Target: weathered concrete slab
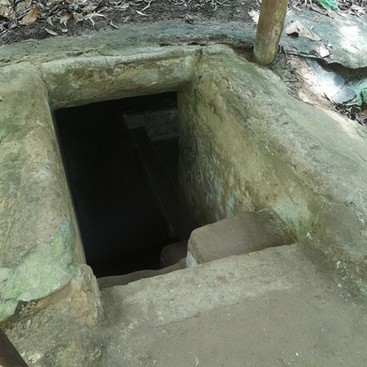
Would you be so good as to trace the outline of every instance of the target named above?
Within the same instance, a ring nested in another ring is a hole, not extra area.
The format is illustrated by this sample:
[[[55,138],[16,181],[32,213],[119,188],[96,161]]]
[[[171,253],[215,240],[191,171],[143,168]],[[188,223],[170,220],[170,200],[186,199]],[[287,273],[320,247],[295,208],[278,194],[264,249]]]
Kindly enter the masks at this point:
[[[272,73],[227,52],[222,52],[218,46],[207,46],[190,87],[179,93],[179,113],[182,126],[181,175],[187,213],[192,213],[193,228],[234,215],[242,210],[252,211],[257,209],[270,207],[297,234],[298,240],[309,240],[309,248],[318,250],[316,257],[326,260],[331,272],[338,275],[338,281],[351,290],[357,289],[366,295],[365,280],[367,276],[367,248],[364,228],[367,218],[367,193],[364,183],[367,179],[367,171],[365,159],[367,155],[366,129],[329,111],[324,111],[291,98],[279,79]],[[344,239],[336,232],[332,234],[338,228],[345,228]],[[331,226],[329,214],[339,212],[339,218],[335,215]],[[220,64],[226,66],[218,73],[216,67]]]
[[[304,244],[288,257],[276,249],[267,250],[275,255],[249,264],[246,273],[231,274],[232,260],[221,260],[219,266],[209,264],[203,276],[200,269],[152,279],[109,295],[121,301],[120,308],[105,308],[111,322],[121,320],[125,327],[120,331],[113,327],[103,335],[115,343],[106,344],[113,356],[124,349],[128,367],[162,359],[162,365],[172,365],[169,352],[160,355],[153,353],[160,344],[155,344],[157,332],[163,335],[167,324],[169,335],[191,335],[196,314],[206,336],[214,331],[215,321],[224,328],[226,324],[225,316],[228,312],[234,320],[242,320],[242,328],[236,330],[234,321],[226,325],[238,333],[233,349],[208,348],[213,351],[220,350],[223,358],[233,351],[242,359],[238,338],[251,344],[245,355],[261,356],[267,351],[287,351],[287,358],[278,363],[291,363],[290,357],[304,344],[309,365],[327,365],[328,361],[356,366],[366,357],[358,350],[365,331],[352,332],[350,325],[362,325],[366,317],[354,305],[341,303],[334,293],[334,287],[365,296],[367,287],[366,238],[367,205],[366,130],[334,114],[314,108],[289,97],[279,78],[267,70],[255,66],[225,46],[174,46],[176,39],[168,47],[152,42],[148,45],[140,40],[138,32],[135,37],[117,43],[105,33],[89,39],[67,40],[63,43],[33,42],[14,48],[1,46],[0,95],[0,229],[0,319],[19,350],[25,353],[31,366],[94,366],[100,350],[91,343],[97,330],[99,294],[93,276],[88,276],[88,267],[79,264],[83,259],[52,124],[53,108],[141,94],[178,90],[182,138],[182,160],[181,179],[185,184],[185,202],[191,210],[189,218],[200,225],[235,215],[243,210],[257,210],[270,207]],[[276,338],[281,324],[290,325],[285,332],[310,329],[316,332],[306,339]],[[272,327],[272,340],[280,341],[273,347],[268,342],[265,349],[255,349],[265,337],[255,331]],[[355,349],[341,360],[339,342],[346,334]],[[169,338],[175,360],[189,360],[177,347],[182,339]],[[250,319],[270,314],[273,308],[280,319],[267,316],[268,324],[251,324]],[[323,274],[316,272],[313,263],[304,260],[304,251],[323,266]],[[85,320],[91,320],[93,330],[86,331],[82,326]],[[197,353],[198,363],[213,360]],[[334,283],[324,282],[324,272],[334,278]],[[316,328],[324,322],[328,337]],[[127,340],[136,342],[133,347],[120,345]],[[245,321],[240,310],[251,310]],[[318,301],[324,294],[328,296],[325,304]],[[197,280],[201,276],[207,277],[207,284]],[[144,353],[138,347],[147,341]],[[252,344],[248,335],[257,335]]]
[[[39,41],[29,41],[17,44],[0,46],[0,66],[22,61],[29,61],[42,63],[69,58],[101,56],[108,57],[124,55],[136,56],[138,48],[141,57],[152,52],[153,45],[159,48],[163,46],[179,46],[182,51],[182,46],[214,44],[224,44],[249,49],[253,47],[256,28],[255,24],[251,25],[241,22],[230,22],[226,24],[213,22],[206,22],[198,24],[178,24],[174,21],[165,21],[146,25],[142,24],[134,26],[130,25],[122,26],[119,30],[101,31],[78,37],[56,37]]]
[[[295,240],[294,234],[287,230],[273,212],[264,210],[256,212],[243,212],[236,216],[224,219],[215,223],[204,226],[193,231],[190,236],[188,244],[188,266],[195,266],[199,264],[233,255],[239,255],[262,250],[266,248],[283,245],[292,244]]]
[[[143,279],[154,277],[172,272],[178,270],[185,268],[186,260],[184,258],[175,264],[161,269],[155,270],[144,270],[122,275],[110,276],[99,278],[97,280],[100,288],[107,288],[117,286],[126,285],[133,282]]]
[[[0,74],[0,95],[2,95],[0,119],[0,246],[0,320],[14,312],[19,302],[26,302],[43,297],[65,286],[73,277],[73,262],[84,261],[79,243],[70,206],[69,196],[54,134],[51,113],[48,104],[48,92],[36,68],[30,64],[3,67]]]
[[[124,53],[135,53],[136,47],[149,47],[154,44],[163,46],[224,44],[234,47],[252,50],[256,31],[256,23],[232,22],[226,23],[208,22],[193,24],[178,24],[172,20],[145,25],[141,24],[136,26],[126,25],[118,30],[102,31],[74,38],[64,37],[55,37],[40,41],[29,41],[17,44],[0,46],[0,65],[5,65],[13,62],[38,60],[43,61],[69,58],[100,56],[116,56],[120,54],[115,50],[124,48]],[[305,56],[324,58],[319,55],[320,47],[330,50],[330,55],[324,59],[329,63],[338,63],[350,68],[360,68],[367,67],[367,62],[364,56],[367,50],[366,41],[366,25],[367,13],[362,17],[344,17],[333,12],[329,17],[310,11],[299,11],[293,9],[287,12],[286,25],[295,20],[300,21],[305,28],[310,29],[320,37],[320,41],[313,41],[303,37],[294,38],[287,36],[284,31],[280,42],[287,52],[295,52]]]
[[[305,256],[300,245],[273,248],[249,255],[234,256],[159,277],[136,282],[126,286],[106,289],[103,293],[107,322],[101,334],[106,346],[102,358],[101,366],[158,366],[162,367],[177,366],[271,366],[341,366],[350,365],[361,367],[367,362],[367,352],[365,347],[367,318],[363,308],[340,296]]]
[[[281,40],[282,44],[287,52],[295,52],[305,56],[311,56],[323,59],[329,63],[338,63],[349,68],[355,69],[367,67],[367,61],[365,56],[367,52],[367,39],[366,35],[367,31],[367,13],[360,17],[348,15],[341,16],[336,12],[330,12],[330,17],[311,11],[298,11],[294,9],[287,13],[286,21],[286,25],[293,21],[298,21],[306,28],[319,36],[320,40],[316,41],[303,37],[290,37],[283,33]],[[320,52],[320,46],[324,50],[328,50],[330,54],[325,58]]]
[[[186,50],[173,47],[164,51],[155,47],[148,52],[144,49],[132,55],[129,50],[126,55],[112,57],[108,60],[103,56],[40,62],[36,54],[34,63],[26,62],[2,67],[0,90],[1,99],[0,132],[1,145],[0,150],[0,226],[1,230],[0,249],[3,254],[0,259],[0,320],[12,315],[20,302],[29,302],[46,296],[66,286],[73,278],[76,265],[85,261],[63,168],[52,119],[52,108],[69,106],[102,100],[134,95],[181,89],[190,81],[194,62],[197,58],[198,47],[190,47]]]
[[[11,318],[1,325],[9,338],[30,367],[40,367],[59,366],[80,367],[84,366],[99,367],[98,363],[101,353],[101,345],[97,339],[99,322],[102,314],[102,310],[99,300],[99,292],[95,277],[88,266],[81,265],[75,270],[72,280],[61,290],[43,299],[23,304],[19,307],[16,320]]]
[[[124,98],[139,95],[160,93],[179,90],[191,80],[194,63],[198,56],[198,47],[181,48],[175,47],[167,48],[151,47],[136,50],[134,54],[130,52],[117,56],[85,56],[74,58],[69,58],[41,63],[39,70],[48,89],[51,108],[53,109],[76,106],[101,101]]]

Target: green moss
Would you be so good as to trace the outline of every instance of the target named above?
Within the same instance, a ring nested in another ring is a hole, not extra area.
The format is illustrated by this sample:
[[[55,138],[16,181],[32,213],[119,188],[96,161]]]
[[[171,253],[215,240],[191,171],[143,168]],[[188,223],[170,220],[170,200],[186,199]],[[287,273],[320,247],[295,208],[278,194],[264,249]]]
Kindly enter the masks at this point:
[[[9,301],[5,302],[1,301],[0,304],[0,321],[3,320],[4,320],[13,314],[14,314],[17,307],[18,302],[16,301]]]
[[[70,281],[73,276],[74,272],[72,264],[72,252],[74,245],[72,229],[66,220],[61,220],[58,233],[50,238],[46,243],[41,244],[16,268],[9,274],[0,293],[0,299],[2,302],[0,312],[0,316],[9,316],[9,313],[14,312],[14,301],[16,306],[18,301],[29,301],[43,297],[61,288]]]

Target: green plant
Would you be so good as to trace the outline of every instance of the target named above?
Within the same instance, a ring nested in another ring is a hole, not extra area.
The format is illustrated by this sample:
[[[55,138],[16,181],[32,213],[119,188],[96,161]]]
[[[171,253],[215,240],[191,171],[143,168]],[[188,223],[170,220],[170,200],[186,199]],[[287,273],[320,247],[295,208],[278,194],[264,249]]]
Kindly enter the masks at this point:
[[[362,106],[362,104],[367,104],[367,86],[366,88],[360,89],[355,89],[356,95],[356,97],[350,102],[346,105],[355,105]]]
[[[321,6],[327,10],[329,10],[331,8],[336,9],[338,8],[338,4],[333,0],[317,0],[315,1],[321,5]]]

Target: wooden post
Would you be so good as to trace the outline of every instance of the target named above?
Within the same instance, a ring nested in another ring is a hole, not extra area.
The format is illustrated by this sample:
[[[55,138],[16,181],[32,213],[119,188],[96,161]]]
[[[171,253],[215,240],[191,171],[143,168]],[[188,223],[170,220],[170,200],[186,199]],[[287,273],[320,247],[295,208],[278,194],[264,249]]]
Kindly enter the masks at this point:
[[[280,37],[283,31],[284,23],[288,2],[288,0],[262,0],[258,25],[256,35],[254,50],[255,61],[262,65],[268,65],[272,63],[275,58]]]

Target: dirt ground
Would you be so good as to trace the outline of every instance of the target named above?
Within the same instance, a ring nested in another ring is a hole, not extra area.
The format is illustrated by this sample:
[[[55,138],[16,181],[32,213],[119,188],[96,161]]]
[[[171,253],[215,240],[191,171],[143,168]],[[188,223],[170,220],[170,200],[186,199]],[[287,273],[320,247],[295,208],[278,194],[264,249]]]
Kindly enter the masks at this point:
[[[211,20],[220,22],[237,21],[252,22],[250,12],[259,8],[259,2],[255,0],[166,0],[104,1],[94,1],[88,2],[91,6],[82,0],[74,2],[65,0],[57,2],[53,7],[49,6],[38,12],[37,20],[22,26],[22,17],[18,17],[10,22],[4,22],[4,17],[0,17],[0,43],[4,44],[34,39],[41,39],[57,35],[74,36],[87,32],[109,28],[111,29],[131,24],[153,22],[165,20],[176,20],[180,22],[192,23]],[[43,7],[44,0],[39,0],[37,5]],[[4,23],[1,27],[1,18]],[[8,0],[0,0],[0,6],[2,1]]]
[[[259,10],[261,1],[255,0],[118,0],[0,0],[0,44],[5,44],[33,39],[41,39],[58,35],[74,36],[95,30],[110,28],[118,28],[124,25],[170,20],[176,20],[180,22],[194,23],[204,21],[216,21],[225,23],[230,21],[253,22],[252,13]],[[300,11],[314,11],[325,14],[326,11],[311,0],[289,0],[289,7],[293,7]],[[357,13],[367,6],[367,0],[339,0],[339,11]]]
[[[139,23],[149,23],[166,20],[174,20],[178,23],[194,24],[206,21],[225,23],[232,21],[237,21],[251,24],[255,27],[254,19],[258,13],[261,1],[255,0],[107,0],[0,0],[0,45],[58,36],[70,37],[105,29],[116,29]],[[333,105],[318,87],[310,67],[304,59],[282,53],[281,49],[273,66],[273,70],[280,75],[288,86],[290,94],[312,104],[335,110],[362,123],[367,120],[367,114],[358,119],[361,108]],[[367,10],[367,0],[338,0],[339,7],[338,11],[358,16]],[[316,4],[316,0],[289,0],[289,7],[301,12],[310,11],[327,15],[327,11]]]

